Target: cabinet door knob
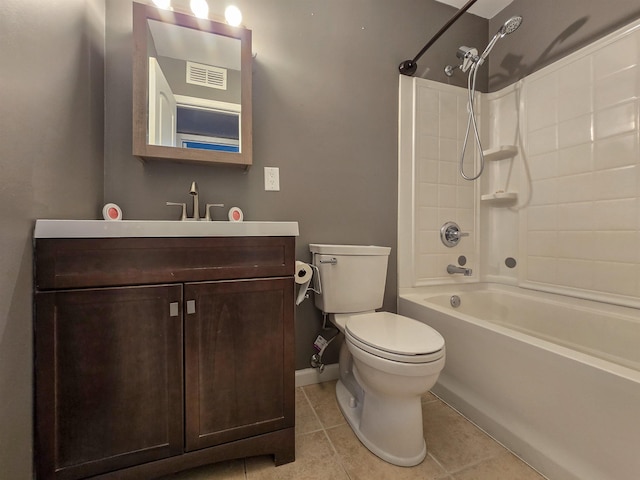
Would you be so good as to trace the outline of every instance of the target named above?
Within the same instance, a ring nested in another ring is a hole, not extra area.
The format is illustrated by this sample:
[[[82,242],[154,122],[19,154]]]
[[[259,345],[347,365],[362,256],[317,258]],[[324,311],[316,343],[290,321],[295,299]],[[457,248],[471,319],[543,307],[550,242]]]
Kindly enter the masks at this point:
[[[175,317],[179,316],[179,303],[177,302],[172,302],[169,304],[170,310],[170,314],[169,312],[170,317]]]
[[[187,310],[187,314],[194,314],[196,311],[196,304],[195,300],[188,300],[186,303]]]

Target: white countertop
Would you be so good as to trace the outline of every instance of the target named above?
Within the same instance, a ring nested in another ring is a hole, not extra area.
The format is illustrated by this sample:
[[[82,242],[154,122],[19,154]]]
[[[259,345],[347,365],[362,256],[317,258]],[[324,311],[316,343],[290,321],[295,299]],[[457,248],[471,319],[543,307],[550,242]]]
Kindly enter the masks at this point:
[[[260,236],[299,236],[298,222],[245,221],[241,222],[217,221],[183,221],[131,220],[108,221],[104,220],[55,220],[37,219],[33,238],[107,238],[130,237],[193,237]]]

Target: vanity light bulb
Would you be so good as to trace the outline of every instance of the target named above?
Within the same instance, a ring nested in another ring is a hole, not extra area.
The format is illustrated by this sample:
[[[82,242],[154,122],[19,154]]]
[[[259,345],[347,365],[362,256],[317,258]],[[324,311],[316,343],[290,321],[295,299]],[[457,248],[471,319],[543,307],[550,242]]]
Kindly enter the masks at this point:
[[[208,18],[209,6],[205,0],[190,0],[190,7],[195,16],[199,18]]]
[[[171,0],[153,0],[153,3],[158,7],[164,9],[170,9],[171,4]]]
[[[225,18],[228,24],[232,26],[239,26],[242,21],[242,14],[238,7],[233,5],[229,5],[225,10]]]

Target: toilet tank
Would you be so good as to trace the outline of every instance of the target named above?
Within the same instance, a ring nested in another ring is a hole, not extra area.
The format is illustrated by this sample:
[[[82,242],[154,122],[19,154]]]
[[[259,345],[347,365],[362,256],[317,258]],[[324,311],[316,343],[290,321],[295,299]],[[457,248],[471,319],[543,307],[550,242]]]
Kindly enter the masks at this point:
[[[309,244],[312,255],[312,262],[318,269],[321,284],[322,294],[315,294],[315,306],[326,313],[350,313],[371,311],[382,307],[386,280],[386,276],[390,247],[350,245]]]

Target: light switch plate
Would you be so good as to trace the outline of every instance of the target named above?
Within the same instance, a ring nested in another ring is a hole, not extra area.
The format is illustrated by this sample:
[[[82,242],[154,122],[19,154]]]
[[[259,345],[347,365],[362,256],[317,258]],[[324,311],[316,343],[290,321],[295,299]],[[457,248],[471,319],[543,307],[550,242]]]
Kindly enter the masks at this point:
[[[265,191],[280,191],[279,174],[279,167],[264,167],[264,171]]]

